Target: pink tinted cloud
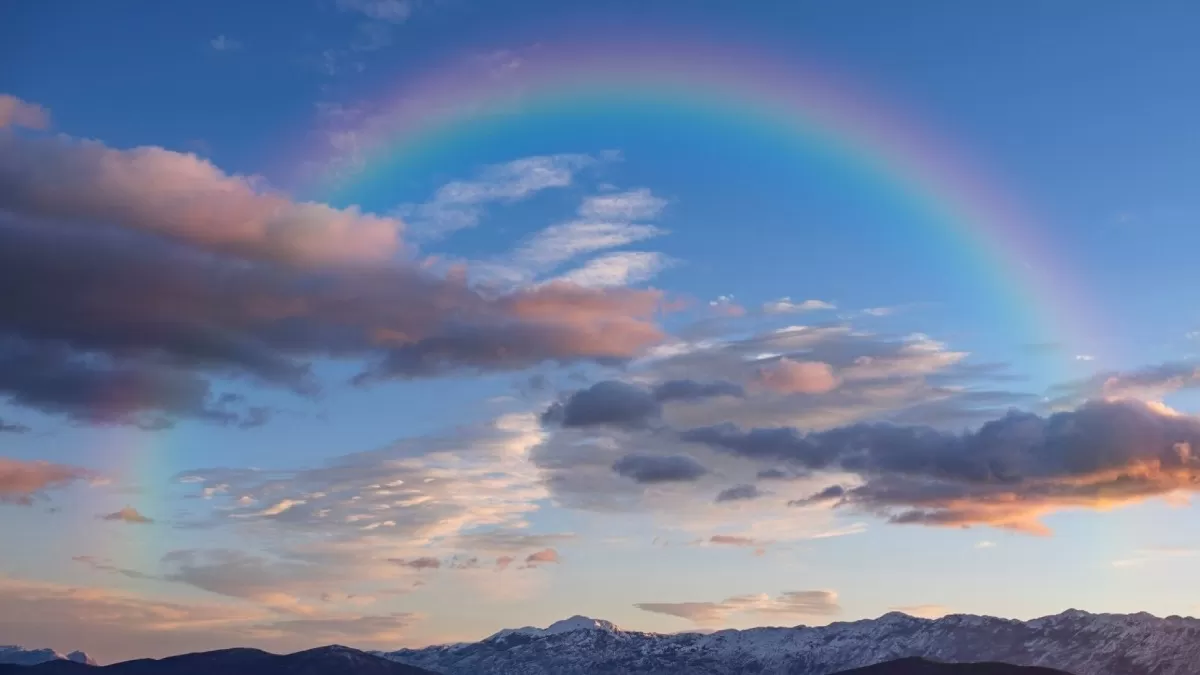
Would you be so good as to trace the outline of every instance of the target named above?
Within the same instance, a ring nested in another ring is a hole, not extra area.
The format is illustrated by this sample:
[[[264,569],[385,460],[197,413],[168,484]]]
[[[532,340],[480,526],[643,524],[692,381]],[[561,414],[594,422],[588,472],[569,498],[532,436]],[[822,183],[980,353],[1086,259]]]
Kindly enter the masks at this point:
[[[798,361],[785,357],[770,365],[760,368],[756,375],[756,383],[761,387],[781,394],[819,394],[833,390],[841,383],[829,364],[815,361]]]
[[[35,496],[46,490],[64,487],[76,481],[83,480],[93,477],[93,472],[77,467],[38,461],[25,462],[11,459],[0,458],[0,503],[31,504]]]

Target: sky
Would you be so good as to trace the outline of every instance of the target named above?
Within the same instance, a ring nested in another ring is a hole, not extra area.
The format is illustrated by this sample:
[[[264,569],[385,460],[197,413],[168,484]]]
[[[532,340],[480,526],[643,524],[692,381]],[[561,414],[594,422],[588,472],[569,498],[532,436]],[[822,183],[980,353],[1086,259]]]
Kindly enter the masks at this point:
[[[669,632],[855,620],[897,611],[932,617],[958,612],[1029,618],[1067,610],[1196,615],[1200,598],[1185,581],[1200,552],[1200,524],[1190,498],[1200,489],[1200,295],[1193,260],[1200,237],[1200,91],[1190,84],[1200,60],[1195,2],[860,2],[333,0],[104,3],[51,0],[5,3],[0,31],[0,413],[0,642],[88,652],[103,662],[241,645],[286,652],[332,642],[379,650],[479,639],[499,630],[587,614],[633,630]]]

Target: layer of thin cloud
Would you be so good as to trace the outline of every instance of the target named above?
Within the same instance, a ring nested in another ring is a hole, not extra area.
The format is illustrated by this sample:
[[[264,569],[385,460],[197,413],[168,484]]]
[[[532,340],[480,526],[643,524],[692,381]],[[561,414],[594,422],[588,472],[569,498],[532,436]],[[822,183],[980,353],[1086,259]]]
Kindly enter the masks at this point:
[[[485,205],[496,202],[513,202],[526,199],[544,190],[570,186],[577,172],[602,160],[588,155],[574,154],[560,154],[528,157],[501,164],[485,167],[471,180],[454,181],[441,186],[429,201],[421,204],[411,204],[400,207],[396,212],[412,221],[417,234],[426,237],[441,237],[458,230],[476,226],[482,220]]]
[[[584,201],[579,210],[579,215],[583,218],[600,221],[623,221],[627,222],[653,219],[658,217],[667,205],[667,201],[654,195],[646,187],[624,192],[606,194],[589,197]]]
[[[317,617],[287,617],[268,609],[229,601],[165,601],[111,590],[14,579],[0,576],[0,631],[15,642],[27,644],[52,644],[62,650],[80,649],[105,662],[218,649],[234,644],[285,653],[310,648],[315,644],[336,642],[364,648],[392,648],[406,640],[406,629],[420,619],[419,615],[402,613],[367,616],[356,613],[330,613]]]
[[[558,276],[556,280],[574,284],[588,288],[609,288],[630,286],[642,283],[651,279],[671,263],[668,259],[660,253],[650,252],[619,252],[596,257],[583,265]]]
[[[95,478],[95,473],[79,467],[39,461],[26,461],[4,458],[0,458],[0,503],[31,505],[35,499],[48,491],[65,487],[75,482]]]
[[[788,591],[773,597],[763,594],[733,596],[719,602],[636,603],[635,607],[642,610],[682,618],[701,626],[722,626],[737,618],[747,618],[757,620],[781,620],[789,618],[836,616],[841,610],[835,592],[824,590]]]

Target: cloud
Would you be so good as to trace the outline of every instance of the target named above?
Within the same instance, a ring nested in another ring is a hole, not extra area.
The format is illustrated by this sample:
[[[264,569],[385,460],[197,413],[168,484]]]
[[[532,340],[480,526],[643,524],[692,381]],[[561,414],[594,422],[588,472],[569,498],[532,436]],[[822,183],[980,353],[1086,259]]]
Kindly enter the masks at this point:
[[[950,609],[942,605],[930,604],[925,604],[921,605],[901,606],[890,607],[889,611],[901,612],[908,615],[922,618],[937,619],[952,613]]]
[[[0,433],[27,433],[30,431],[30,427],[17,423],[6,422],[2,419],[0,419]]]
[[[548,548],[532,553],[525,558],[525,565],[535,565],[545,563],[551,563],[558,564],[560,561],[559,553],[554,549]]]
[[[605,288],[631,286],[649,280],[670,264],[669,260],[661,254],[652,252],[620,252],[600,256],[589,261],[582,266],[558,276],[556,280],[574,284],[588,288]]]
[[[101,516],[101,519],[108,521],[119,521],[134,524],[146,524],[153,523],[154,520],[140,513],[134,508],[130,506],[126,506],[117,511]]]
[[[734,596],[719,602],[638,603],[633,606],[641,610],[683,618],[703,626],[715,626],[725,624],[738,615],[754,619],[779,619],[797,617],[834,615],[842,611],[837,602],[837,594],[831,591],[815,590],[785,592],[774,598],[765,594]]]
[[[232,644],[286,653],[311,647],[315,643],[340,642],[366,648],[392,648],[405,637],[401,629],[417,620],[417,615],[396,614],[371,617],[333,613],[318,617],[284,619],[270,610],[227,601],[162,601],[120,591],[82,586],[69,586],[0,576],[0,632],[19,643],[65,645],[86,651],[104,663],[225,648]]]
[[[798,313],[822,310],[833,310],[837,308],[834,304],[820,300],[812,299],[796,302],[792,301],[790,297],[785,296],[777,300],[768,302],[762,305],[762,311],[766,314],[777,314]]]
[[[78,562],[86,565],[94,570],[99,571],[117,574],[134,579],[157,579],[154,575],[144,573],[133,569],[123,568],[113,564],[111,560],[100,558],[93,556],[81,555],[72,557],[72,561]]]
[[[740,430],[730,425],[693,429],[681,433],[683,438],[752,459],[790,463],[805,470],[855,474],[862,484],[845,490],[837,505],[886,516],[890,522],[959,527],[985,525],[1039,534],[1049,533],[1039,517],[1051,512],[1075,508],[1106,508],[1150,499],[1194,492],[1200,484],[1200,456],[1192,450],[1200,445],[1200,421],[1156,405],[1130,401],[1094,401],[1074,410],[1045,416],[1014,411],[973,431],[952,434],[928,427],[861,424],[804,434],[789,428]]]
[[[95,478],[95,473],[83,468],[40,461],[23,461],[4,458],[0,458],[0,503],[32,505],[34,499],[46,491],[65,487],[77,481]]]
[[[759,543],[755,538],[731,535],[714,535],[709,538],[709,543],[719,545],[723,545],[743,547],[757,546]]]
[[[513,257],[518,265],[537,271],[552,269],[565,262],[579,256],[603,250],[622,246],[662,235],[667,233],[655,226],[616,222],[573,221],[549,227],[535,234],[515,250]]]
[[[560,154],[528,157],[501,164],[488,166],[481,170],[474,179],[450,182],[440,187],[429,201],[421,204],[409,204],[398,209],[398,213],[410,219],[419,234],[425,237],[441,237],[458,230],[476,226],[482,218],[485,205],[496,202],[510,203],[526,199],[543,190],[566,187],[572,184],[575,174],[582,169],[598,163],[599,159],[587,155],[573,154]]]
[[[1114,568],[1133,568],[1175,559],[1188,559],[1200,556],[1200,550],[1192,548],[1151,548],[1137,550],[1131,557],[1115,560],[1111,563]]]
[[[0,129],[5,129],[11,127],[20,127],[38,130],[47,128],[50,124],[49,112],[38,104],[27,102],[8,94],[0,94]]]
[[[818,394],[827,392],[837,387],[840,382],[829,364],[809,361],[797,361],[784,357],[759,369],[756,382],[759,386],[779,393],[792,394],[798,393],[807,394]]]
[[[974,548],[982,550],[985,549],[994,548],[998,545],[995,542],[987,540],[976,542]]]
[[[805,506],[835,502],[842,499],[846,493],[846,489],[839,485],[832,485],[808,497],[802,499],[789,501],[788,506]]]
[[[73,139],[65,136],[35,137],[0,135],[0,207],[19,217],[69,222],[79,228],[94,228],[107,224],[191,244],[209,251],[229,254],[253,260],[267,260],[297,265],[316,265],[386,261],[397,251],[402,224],[394,219],[362,213],[355,208],[339,209],[313,202],[295,202],[284,195],[264,189],[255,178],[226,174],[205,159],[156,147],[141,147],[128,150],[113,149],[95,141]]]
[[[707,469],[692,458],[684,455],[672,455],[668,456],[641,454],[629,454],[622,457],[613,464],[612,468],[615,473],[641,484],[651,484],[695,480],[708,473]]]
[[[588,289],[562,282],[498,292],[473,287],[461,268],[440,273],[403,252],[399,220],[299,201],[264,188],[257,179],[225,174],[204,159],[159,148],[120,150],[71,138],[4,135],[0,139],[0,284],[15,291],[0,295],[0,394],[22,405],[84,421],[163,428],[182,418],[250,428],[266,421],[271,411],[214,389],[211,378],[244,377],[311,397],[318,389],[310,364],[321,358],[350,359],[363,365],[359,385],[395,378],[433,377],[456,371],[511,371],[547,361],[565,363],[586,360],[614,363],[634,357],[663,338],[655,322],[663,294],[625,289]],[[480,194],[459,186],[456,198],[471,201],[533,189],[525,186]]]
[[[412,0],[337,0],[337,7],[344,11],[351,11],[360,13],[371,19],[396,24],[405,22],[411,15],[413,8]]]
[[[1099,373],[1086,379],[1055,387],[1052,392],[1059,395],[1055,402],[1061,404],[1083,399],[1099,397],[1116,398],[1133,398],[1145,400],[1160,400],[1173,392],[1200,387],[1200,365],[1193,361],[1171,361],[1129,371],[1110,371]]]
[[[654,196],[648,188],[641,188],[625,192],[605,194],[586,198],[578,211],[582,218],[600,221],[620,221],[627,222],[657,218],[667,205],[667,200]]]
[[[543,415],[544,422],[556,423],[564,427],[585,427],[601,425],[636,428],[647,426],[661,415],[661,404],[651,393],[638,386],[615,380],[605,380],[570,395],[564,403],[553,404]]]
[[[215,51],[236,51],[241,50],[243,46],[241,42],[227,37],[223,34],[221,34],[211,40],[210,45]]]
[[[709,398],[726,396],[740,399],[746,395],[742,386],[732,382],[718,381],[700,382],[688,379],[664,381],[653,388],[653,395],[659,402],[682,401],[698,401]]]
[[[512,556],[499,556],[495,562],[496,571],[503,571],[509,567],[516,559]]]
[[[722,381],[701,382],[685,379],[660,382],[651,389],[618,380],[605,380],[571,394],[562,402],[552,404],[543,415],[544,422],[568,428],[577,427],[609,426],[627,428],[642,428],[654,425],[662,415],[662,403],[679,401],[692,402],[721,396],[740,397],[744,395],[742,387],[734,383]]]
[[[716,498],[716,502],[720,503],[724,502],[752,500],[760,498],[768,494],[762,491],[756,486],[752,484],[742,484],[721,491]]]
[[[407,567],[418,570],[433,569],[439,569],[442,565],[439,559],[431,557],[421,557],[408,560],[395,559],[391,562]]]
[[[270,471],[230,468],[195,469],[179,476],[195,491],[223,484],[229,487],[212,495],[211,503],[217,508],[208,524],[253,530],[267,520],[275,531],[289,533],[289,558],[329,567],[370,565],[383,575],[403,571],[388,558],[407,560],[443,552],[515,553],[566,539],[570,534],[514,535],[528,526],[527,518],[547,496],[540,474],[527,455],[545,436],[534,415],[507,415],[489,422],[438,435],[402,440],[381,449],[333,457],[317,467],[280,468]],[[276,515],[265,515],[257,504],[281,503],[286,500],[295,505]],[[311,538],[315,548],[297,552],[296,547]]]

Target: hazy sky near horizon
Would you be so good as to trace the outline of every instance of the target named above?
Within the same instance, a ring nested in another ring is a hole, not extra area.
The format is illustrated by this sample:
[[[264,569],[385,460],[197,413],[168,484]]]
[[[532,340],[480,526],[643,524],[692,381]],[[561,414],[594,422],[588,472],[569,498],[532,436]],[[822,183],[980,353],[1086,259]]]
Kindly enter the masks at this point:
[[[856,620],[896,610],[927,616],[966,612],[1026,618],[1068,609],[1190,615],[1200,606],[1185,579],[1200,552],[1200,525],[1190,499],[1200,487],[1199,289],[1193,259],[1200,234],[1200,91],[1190,84],[1200,63],[1199,6],[1188,2],[849,2],[354,0],[177,3],[7,2],[0,17],[0,441],[0,643],[87,651],[105,661],[239,645],[284,651],[333,642],[379,649],[478,639],[504,627],[547,624],[575,613],[660,632]]]

